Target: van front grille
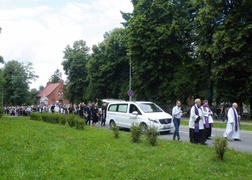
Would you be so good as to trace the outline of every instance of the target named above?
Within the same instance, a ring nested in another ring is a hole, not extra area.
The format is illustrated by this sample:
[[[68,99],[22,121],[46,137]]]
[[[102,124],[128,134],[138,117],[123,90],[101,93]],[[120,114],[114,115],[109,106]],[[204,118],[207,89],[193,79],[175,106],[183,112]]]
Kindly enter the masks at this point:
[[[159,119],[159,122],[162,124],[170,124],[172,120],[173,119]]]

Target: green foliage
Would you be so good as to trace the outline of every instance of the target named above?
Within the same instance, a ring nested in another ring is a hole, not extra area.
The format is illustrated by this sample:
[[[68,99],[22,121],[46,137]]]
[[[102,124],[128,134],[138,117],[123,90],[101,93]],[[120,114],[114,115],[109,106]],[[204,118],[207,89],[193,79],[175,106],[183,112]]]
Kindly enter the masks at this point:
[[[138,124],[132,124],[131,128],[130,129],[132,139],[133,143],[139,143],[141,139],[142,129],[140,125]]]
[[[65,89],[64,90],[64,96],[74,103],[79,103],[83,98],[84,93],[87,86],[88,86],[87,81],[87,75],[86,64],[88,60],[88,55],[89,49],[86,45],[86,41],[80,40],[74,42],[73,47],[67,46],[64,51],[64,61],[62,62],[63,68],[67,77],[69,81],[66,85]]]
[[[16,117],[11,119],[6,117],[0,121],[0,159],[1,179],[60,179],[64,180],[75,179],[201,179],[207,175],[207,179],[251,179],[252,175],[251,169],[252,165],[252,155],[248,153],[243,153],[230,149],[225,154],[225,160],[220,162],[212,159],[213,147],[201,146],[188,143],[179,143],[162,139],[158,142],[158,146],[149,149],[148,143],[143,138],[143,143],[136,144],[131,142],[131,135],[128,133],[121,133],[119,139],[111,138],[111,131],[103,129],[87,126],[87,131],[77,131],[67,126],[61,126],[35,121],[31,121],[26,117]]]
[[[215,137],[214,141],[214,145],[216,156],[217,154],[218,159],[223,160],[225,152],[226,152],[228,144],[227,138],[221,137]]]
[[[115,126],[111,126],[113,127],[111,128],[113,132],[115,138],[118,139],[119,137],[119,127],[114,125]]]
[[[95,45],[92,49],[93,53],[90,58],[87,64],[88,78],[89,84],[86,96],[89,99],[94,99],[98,97],[103,98],[107,98],[109,97],[123,99],[127,98],[128,81],[129,77],[129,57],[127,57],[127,52],[126,29],[114,29],[113,31],[104,35],[104,41],[97,46]]]
[[[31,120],[42,121],[41,114],[42,113],[35,112],[31,112],[30,117]]]
[[[77,115],[73,114],[68,115],[57,113],[44,113],[32,112],[30,116],[30,119],[33,120],[41,121],[53,124],[67,125],[65,124],[67,123],[69,127],[78,129],[79,130],[84,130],[84,128],[85,124],[84,119]]]
[[[67,122],[70,127],[76,127],[75,122],[76,124],[75,119],[76,115],[72,114],[71,114],[67,116]]]
[[[155,146],[157,145],[157,141],[159,133],[155,127],[150,127],[146,130],[145,135],[146,137],[148,142],[149,142],[150,145]]]
[[[127,24],[129,24],[128,33],[128,38],[129,48],[132,55],[133,82],[137,98],[155,101],[160,101],[160,99],[173,99],[174,97],[173,87],[178,83],[174,82],[174,75],[181,66],[187,66],[185,59],[193,59],[188,55],[191,53],[192,49],[191,29],[187,26],[190,20],[189,11],[187,1],[180,2],[172,1],[150,1],[144,0],[137,2],[134,6],[134,10],[131,18],[127,17]],[[148,81],[143,81],[143,79],[148,79]],[[186,93],[191,95],[192,92]]]
[[[32,63],[27,63],[29,64],[25,65],[22,63],[17,62],[19,61],[11,60],[13,61],[8,61],[3,69],[3,77],[5,81],[4,88],[4,96],[5,104],[17,106],[15,105],[23,105],[27,103],[29,96],[29,85],[31,82],[31,80],[34,80],[39,76],[35,75],[35,74],[33,70]]]
[[[78,130],[84,130],[85,122],[84,118],[82,118],[78,116],[75,115],[75,121],[74,119],[75,123],[75,128]]]
[[[66,124],[67,120],[68,117],[66,116],[60,116],[59,119],[59,124],[64,125]]]
[[[54,115],[46,113],[41,113],[41,118],[43,122],[53,123],[54,118],[51,117]]]
[[[251,71],[252,64],[250,58],[252,52],[251,45],[252,36],[251,29],[251,24],[252,20],[251,15],[251,1],[222,1],[219,0],[215,1],[195,1],[195,7],[197,6],[198,12],[196,18],[193,22],[195,26],[195,34],[199,34],[195,40],[196,52],[198,63],[205,71],[203,76],[209,78],[204,80],[206,84],[199,83],[205,88],[208,87],[210,89],[210,99],[211,97],[215,91],[215,97],[217,101],[237,101],[242,102],[251,97],[251,83],[250,79],[252,70]]]
[[[62,74],[59,69],[56,69],[56,70],[52,76],[51,74],[51,78],[48,80],[52,83],[58,83],[61,79],[62,78]]]

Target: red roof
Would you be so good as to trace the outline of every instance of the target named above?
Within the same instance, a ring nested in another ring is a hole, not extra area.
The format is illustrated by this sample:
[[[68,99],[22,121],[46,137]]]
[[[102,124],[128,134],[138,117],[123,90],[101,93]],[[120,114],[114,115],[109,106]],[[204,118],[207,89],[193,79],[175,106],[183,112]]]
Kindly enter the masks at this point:
[[[55,84],[50,84],[45,87],[37,96],[38,97],[47,96],[51,94],[59,85],[59,83],[53,83]]]

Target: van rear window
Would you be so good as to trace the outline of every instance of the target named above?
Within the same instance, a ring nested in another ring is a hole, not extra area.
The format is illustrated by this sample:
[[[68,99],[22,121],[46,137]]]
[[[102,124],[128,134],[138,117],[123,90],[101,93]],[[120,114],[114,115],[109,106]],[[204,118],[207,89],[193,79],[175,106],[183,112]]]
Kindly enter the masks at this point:
[[[111,106],[110,104],[108,111],[115,112],[121,112],[126,113],[127,112],[128,104],[112,104]]]
[[[126,113],[127,111],[127,109],[128,105],[126,104],[121,104],[119,105],[118,106],[118,112],[122,112]]]
[[[110,105],[108,111],[112,111],[116,112],[117,107],[116,103],[115,105]]]

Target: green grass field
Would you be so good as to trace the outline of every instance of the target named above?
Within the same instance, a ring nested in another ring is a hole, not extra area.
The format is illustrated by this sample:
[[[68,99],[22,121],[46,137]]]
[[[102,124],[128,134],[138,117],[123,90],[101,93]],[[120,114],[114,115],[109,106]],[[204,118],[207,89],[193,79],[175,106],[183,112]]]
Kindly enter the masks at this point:
[[[15,117],[11,118],[5,117],[0,120],[0,180],[19,179],[51,179],[55,180],[60,179],[74,180],[79,179],[151,179],[155,180],[160,179],[229,179],[251,179],[252,175],[252,155],[228,149],[224,157],[224,162],[217,159],[213,148],[205,146],[181,142],[158,139],[158,145],[153,147],[149,144],[143,136],[140,143],[132,143],[131,137],[130,133],[120,131],[120,135],[119,139],[115,139],[111,130],[102,129],[94,127],[85,127],[84,131],[74,129],[67,126],[46,123],[41,121],[32,121],[25,117]]]

